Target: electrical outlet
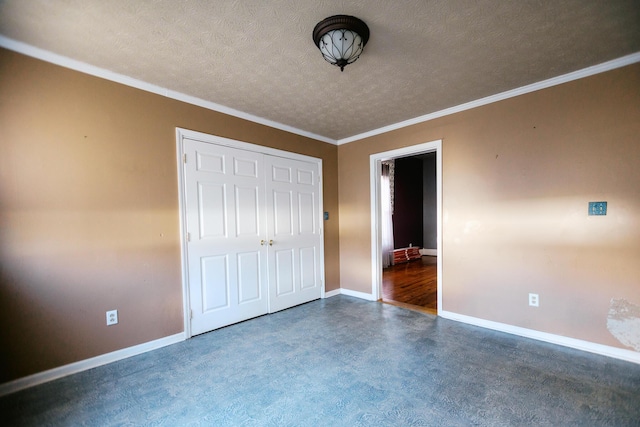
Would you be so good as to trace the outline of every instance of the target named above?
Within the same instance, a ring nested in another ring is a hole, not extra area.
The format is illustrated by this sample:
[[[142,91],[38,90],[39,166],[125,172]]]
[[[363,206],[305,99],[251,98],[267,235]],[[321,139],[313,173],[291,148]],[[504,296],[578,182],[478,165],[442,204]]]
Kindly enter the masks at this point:
[[[539,305],[539,295],[537,294],[529,293],[529,306],[538,307]]]
[[[116,310],[111,310],[106,312],[106,324],[107,326],[114,325],[118,323],[118,311]]]

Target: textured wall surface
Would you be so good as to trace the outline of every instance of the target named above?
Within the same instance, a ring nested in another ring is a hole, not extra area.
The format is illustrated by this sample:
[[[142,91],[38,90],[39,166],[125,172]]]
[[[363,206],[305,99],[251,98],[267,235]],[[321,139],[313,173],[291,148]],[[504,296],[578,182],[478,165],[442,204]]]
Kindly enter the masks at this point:
[[[423,184],[422,161],[416,158],[407,157],[402,159],[396,159],[395,163],[393,228],[394,246],[396,249],[409,247],[410,245],[422,248],[423,228]]]
[[[442,262],[443,310],[554,334],[632,350],[637,347],[637,336],[633,333],[635,308],[621,314],[621,307],[637,307],[640,303],[640,146],[640,65],[634,65],[345,145],[339,147],[340,242],[341,254],[349,254],[351,262],[341,264],[342,288],[371,293],[370,194],[361,190],[369,185],[369,158],[371,154],[439,139],[443,139],[443,237]],[[587,216],[588,201],[608,201],[608,216]],[[540,308],[528,307],[529,292],[540,294]]]
[[[183,307],[181,273],[175,127],[180,127],[321,158],[324,170],[324,209],[332,214],[325,224],[326,289],[339,288],[339,262],[337,199],[337,147],[186,104],[79,73],[0,49],[0,229],[0,383],[5,381],[175,334],[183,331]],[[120,322],[117,326],[105,327],[105,311],[118,308]]]

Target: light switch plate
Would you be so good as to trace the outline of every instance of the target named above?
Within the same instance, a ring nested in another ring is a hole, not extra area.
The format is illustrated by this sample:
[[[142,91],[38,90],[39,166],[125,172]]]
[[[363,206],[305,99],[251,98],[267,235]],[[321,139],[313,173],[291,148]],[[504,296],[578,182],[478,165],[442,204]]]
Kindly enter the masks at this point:
[[[589,202],[589,213],[588,213],[590,216],[595,215],[606,215],[607,213],[607,202],[605,201],[601,201],[597,202]]]

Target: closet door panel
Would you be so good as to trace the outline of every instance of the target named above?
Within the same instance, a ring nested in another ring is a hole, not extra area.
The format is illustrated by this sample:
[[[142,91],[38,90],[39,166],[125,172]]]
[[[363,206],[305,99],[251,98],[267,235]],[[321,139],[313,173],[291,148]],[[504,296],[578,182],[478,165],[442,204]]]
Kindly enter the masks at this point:
[[[275,286],[275,293],[278,298],[285,295],[292,294],[295,290],[294,263],[294,252],[291,248],[284,250],[277,250],[273,251],[273,262],[276,279],[274,284]]]
[[[188,235],[187,250],[189,305],[191,309],[191,333],[195,335],[267,313],[269,301],[267,264],[268,246],[260,243],[266,235],[266,224],[264,196],[263,154],[193,140],[185,139],[183,148],[187,159],[184,169],[186,226]]]
[[[269,259],[269,278],[270,286],[269,311],[273,312],[317,299],[321,297],[322,289],[320,258],[321,238],[321,230],[318,213],[320,188],[318,164],[309,162],[265,155],[267,201],[267,226],[272,242]]]
[[[322,294],[322,241],[319,163],[265,154],[245,149],[187,138],[182,138],[182,148],[185,158],[181,172],[183,176],[183,207],[186,236],[185,250],[188,306],[191,311],[191,334],[195,335],[268,313],[277,311],[320,298]]]

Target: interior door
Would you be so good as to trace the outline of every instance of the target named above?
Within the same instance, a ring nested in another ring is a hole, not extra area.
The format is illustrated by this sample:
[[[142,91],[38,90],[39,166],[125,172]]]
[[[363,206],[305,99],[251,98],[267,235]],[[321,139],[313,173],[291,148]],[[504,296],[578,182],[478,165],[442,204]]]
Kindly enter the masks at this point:
[[[266,238],[263,163],[263,154],[188,139],[184,139],[183,149],[186,156],[184,167],[186,228],[188,233],[187,250],[188,288],[191,313],[191,333],[194,335],[268,313],[267,260],[268,245],[260,243]]]
[[[318,164],[274,156],[265,156],[266,182],[267,225],[269,236],[269,311],[274,312],[320,298],[322,290],[322,277],[321,254],[322,247],[321,224],[318,212],[320,192]]]

